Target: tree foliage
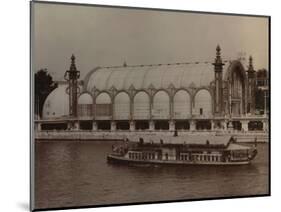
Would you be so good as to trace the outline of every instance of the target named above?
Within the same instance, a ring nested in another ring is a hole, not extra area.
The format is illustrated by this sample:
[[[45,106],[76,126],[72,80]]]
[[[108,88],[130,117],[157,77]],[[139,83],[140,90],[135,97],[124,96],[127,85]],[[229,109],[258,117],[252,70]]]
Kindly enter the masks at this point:
[[[56,88],[57,88],[57,83],[54,83],[52,76],[47,72],[47,69],[40,69],[35,73],[34,80],[34,89],[35,93],[34,95],[35,99],[34,104],[35,102],[35,114],[40,116],[41,118],[42,116],[43,105],[48,95]]]

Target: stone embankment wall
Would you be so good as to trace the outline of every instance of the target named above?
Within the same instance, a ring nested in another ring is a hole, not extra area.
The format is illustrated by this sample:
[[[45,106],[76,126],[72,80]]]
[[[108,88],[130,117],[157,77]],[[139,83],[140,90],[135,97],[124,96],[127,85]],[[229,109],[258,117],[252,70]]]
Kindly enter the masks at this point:
[[[55,141],[66,140],[64,141],[75,140],[79,141],[86,140],[106,141],[123,140],[128,136],[133,135],[138,135],[144,137],[152,134],[162,136],[169,135],[173,135],[173,132],[162,131],[148,132],[131,132],[127,131],[113,132],[107,131],[109,132],[78,131],[40,131],[35,133],[34,138],[38,141]],[[178,136],[191,135],[232,135],[236,138],[238,142],[254,142],[256,137],[258,142],[268,142],[269,138],[268,134],[263,132],[249,132],[245,133],[237,132],[203,132],[205,131],[200,132],[178,132]]]

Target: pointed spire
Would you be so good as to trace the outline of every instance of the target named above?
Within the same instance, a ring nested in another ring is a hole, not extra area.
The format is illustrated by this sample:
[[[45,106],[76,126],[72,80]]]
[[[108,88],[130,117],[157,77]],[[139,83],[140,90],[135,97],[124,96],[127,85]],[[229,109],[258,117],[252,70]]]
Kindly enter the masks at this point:
[[[221,49],[219,45],[219,43],[216,48],[217,57],[218,56],[220,56],[220,53]]]
[[[216,48],[216,54],[215,63],[217,64],[221,64],[222,63],[221,54],[221,49],[219,45],[219,43]]]
[[[247,72],[248,74],[248,78],[251,79],[249,78],[254,78],[255,74],[255,71],[253,65],[253,59],[251,55],[249,58],[249,64]]]
[[[252,55],[251,57],[250,55],[249,60],[248,72],[254,72],[253,61]]]
[[[75,57],[73,53],[71,57],[71,62],[70,71],[76,70],[75,59]]]
[[[75,62],[75,57],[73,53],[71,57],[72,62]]]
[[[224,65],[221,58],[221,49],[219,45],[219,43],[216,48],[216,56],[215,60],[213,64],[215,67],[220,67],[221,66],[222,67]]]
[[[249,68],[252,68],[253,70],[253,59],[251,55],[249,58]]]

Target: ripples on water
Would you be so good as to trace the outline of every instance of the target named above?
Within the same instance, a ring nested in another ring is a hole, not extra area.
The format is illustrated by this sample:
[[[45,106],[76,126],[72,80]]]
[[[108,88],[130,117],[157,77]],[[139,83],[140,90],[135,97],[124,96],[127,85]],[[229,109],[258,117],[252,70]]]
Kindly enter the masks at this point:
[[[238,166],[187,166],[183,167],[147,166],[122,166],[107,164],[106,159],[107,153],[110,153],[113,142],[62,142],[37,142],[35,148],[35,202],[36,208],[63,207],[125,203],[155,201],[218,197],[223,197],[268,194],[268,144],[258,144],[258,154],[254,161],[250,165]]]

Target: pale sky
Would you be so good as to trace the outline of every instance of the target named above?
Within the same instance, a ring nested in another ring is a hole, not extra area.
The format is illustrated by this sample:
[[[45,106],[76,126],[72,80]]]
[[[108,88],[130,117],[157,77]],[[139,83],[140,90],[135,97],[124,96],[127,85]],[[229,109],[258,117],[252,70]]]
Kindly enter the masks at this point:
[[[51,73],[55,80],[62,80],[65,71],[69,69],[71,53],[75,54],[77,67],[81,74],[82,79],[89,71],[98,66],[109,66],[122,65],[125,60],[128,65],[184,62],[213,61],[215,56],[215,50],[217,43],[221,46],[223,60],[235,59],[239,56],[239,52],[245,52],[247,59],[252,54],[255,69],[268,68],[268,19],[263,17],[255,17],[201,14],[186,12],[175,12],[144,10],[81,6],[34,3],[34,28],[33,33],[34,49],[33,62],[34,72],[45,67]]]

